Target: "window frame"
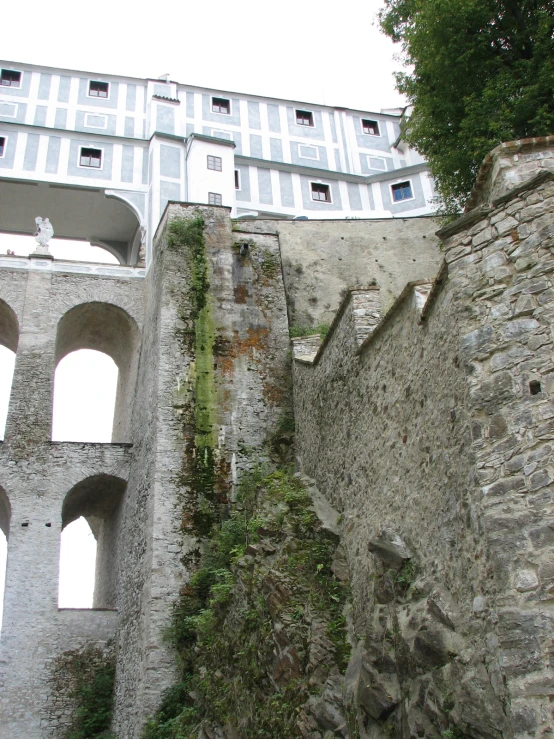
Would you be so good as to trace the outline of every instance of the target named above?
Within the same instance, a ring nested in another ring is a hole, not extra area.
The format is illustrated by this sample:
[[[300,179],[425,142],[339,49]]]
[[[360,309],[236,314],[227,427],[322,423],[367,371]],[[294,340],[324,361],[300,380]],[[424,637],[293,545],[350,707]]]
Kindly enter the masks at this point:
[[[208,195],[208,204],[215,207],[222,206],[222,194],[220,193],[209,192]],[[212,198],[215,200],[219,199],[219,202],[211,202]]]
[[[83,168],[88,170],[92,169],[93,170],[99,171],[103,170],[104,158],[104,149],[100,147],[84,146],[79,146],[78,163],[78,167]],[[82,164],[83,153],[82,155],[83,150],[96,151],[100,152],[100,166]]]
[[[0,136],[0,141],[4,141],[0,149],[0,158],[4,158],[6,154],[8,140],[8,136],[4,135]]]
[[[215,96],[211,96],[211,112],[223,115],[231,115],[231,99],[224,98]],[[221,104],[222,102],[227,104],[226,105],[227,110],[216,110],[216,106],[218,108],[222,107]]]
[[[222,157],[214,155],[207,155],[207,169],[213,171],[222,172]],[[214,166],[210,166],[210,160],[214,160],[213,161]],[[217,165],[219,162],[219,168]]]
[[[241,189],[242,182],[241,181],[241,174],[240,170],[236,169],[234,170],[235,186],[235,190],[240,191]]]
[[[109,100],[111,92],[111,86],[109,82],[105,82],[100,80],[89,80],[87,95],[88,98],[99,100]],[[91,88],[93,84],[103,85],[107,85],[107,92],[106,96],[100,95],[95,95],[91,94]]]
[[[311,111],[300,109],[295,109],[295,117],[296,125],[304,127],[310,127],[314,128],[315,126],[314,119],[314,115],[313,111]],[[299,119],[303,116],[307,116],[308,123],[300,122],[299,123]]]
[[[365,135],[377,137],[382,137],[379,121],[370,119],[366,119],[360,118],[361,122],[362,134]],[[372,123],[376,125],[377,129],[377,133],[373,133],[364,130],[364,123]]]
[[[410,201],[415,199],[413,184],[411,179],[403,180],[399,182],[389,184],[391,195],[391,202],[393,205]],[[394,199],[394,187],[408,184],[410,188],[411,197],[406,198],[402,198],[399,200]]]
[[[321,182],[310,181],[311,199],[313,202],[322,203],[333,203],[331,186],[329,184]],[[314,186],[321,188],[326,188],[326,194],[328,195],[328,199],[314,198],[314,192],[315,194]]]
[[[18,70],[6,69],[2,68],[0,71],[0,89],[3,87],[12,87],[16,89],[20,89],[22,84],[23,72]],[[18,74],[19,78],[17,84],[13,84],[10,80],[9,84],[5,84],[4,79],[4,73],[11,74]]]

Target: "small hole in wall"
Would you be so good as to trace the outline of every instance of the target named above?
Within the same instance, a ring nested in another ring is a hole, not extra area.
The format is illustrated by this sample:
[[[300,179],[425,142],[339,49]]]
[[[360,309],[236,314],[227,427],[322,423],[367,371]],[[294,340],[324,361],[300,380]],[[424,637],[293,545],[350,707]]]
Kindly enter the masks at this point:
[[[47,527],[51,527],[52,526],[51,522],[49,522],[45,523],[46,528]]]
[[[531,395],[536,395],[540,393],[542,388],[541,389],[541,384],[538,380],[534,380],[529,383],[529,387]]]
[[[20,525],[23,527],[28,527],[29,525],[29,523],[28,522],[24,522]]]

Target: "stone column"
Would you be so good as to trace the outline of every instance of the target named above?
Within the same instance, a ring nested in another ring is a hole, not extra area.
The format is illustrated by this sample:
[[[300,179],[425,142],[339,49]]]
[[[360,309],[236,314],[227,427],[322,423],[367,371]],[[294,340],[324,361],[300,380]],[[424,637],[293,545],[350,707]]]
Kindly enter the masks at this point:
[[[32,444],[45,443],[51,439],[53,388],[55,367],[54,358],[56,327],[50,316],[50,270],[43,272],[32,268],[29,273],[25,298],[25,303],[14,372],[9,410],[6,426],[6,439],[16,456],[24,456],[27,448]],[[32,259],[32,265],[45,263],[45,261]]]

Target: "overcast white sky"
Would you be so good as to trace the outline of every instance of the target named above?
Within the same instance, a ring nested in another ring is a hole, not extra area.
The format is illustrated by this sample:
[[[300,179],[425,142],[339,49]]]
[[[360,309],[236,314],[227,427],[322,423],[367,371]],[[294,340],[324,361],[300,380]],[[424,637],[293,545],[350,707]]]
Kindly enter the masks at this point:
[[[156,3],[98,0],[91,4],[77,4],[72,0],[24,0],[20,3],[4,3],[2,10],[2,59],[106,73],[156,78],[168,72],[175,81],[227,91],[234,91],[370,110],[405,104],[394,88],[392,70],[400,67],[391,60],[396,49],[377,29],[375,18],[383,0],[346,0],[314,3],[283,0],[273,3],[256,0],[217,0],[190,2],[162,0]]]
[[[74,0],[25,0],[2,5],[2,60],[154,79],[167,73],[178,82],[225,91],[234,91],[372,111],[405,105],[405,101],[394,89],[393,71],[402,67],[393,57],[399,50],[379,32],[375,18],[383,0],[348,0],[314,3],[281,0],[277,3],[262,3],[257,0],[174,2],[162,0],[156,3],[98,0],[91,4],[76,4]],[[93,413],[105,414],[105,406],[97,398],[113,393],[114,371],[100,368],[92,353],[82,353],[66,360],[69,372],[85,384],[58,381],[58,388],[67,387],[68,398],[56,401],[59,430],[55,428],[55,438],[109,441],[105,420],[93,421]],[[81,563],[77,582],[66,586],[63,605],[85,605]],[[34,240],[23,241],[0,235],[0,253],[11,247],[21,254],[34,250]],[[7,352],[0,353],[0,393],[10,383],[11,363]],[[82,529],[75,540],[87,538],[88,553],[85,557],[92,572],[94,546]],[[0,534],[0,605],[2,601],[5,548]],[[63,253],[64,258],[75,258],[74,245],[66,244],[72,251]],[[76,403],[88,401],[75,415]],[[70,552],[78,550],[75,542],[69,545]],[[92,390],[93,379],[97,381],[97,391]],[[82,394],[79,387],[88,387],[87,392]],[[71,425],[77,417],[77,428]]]

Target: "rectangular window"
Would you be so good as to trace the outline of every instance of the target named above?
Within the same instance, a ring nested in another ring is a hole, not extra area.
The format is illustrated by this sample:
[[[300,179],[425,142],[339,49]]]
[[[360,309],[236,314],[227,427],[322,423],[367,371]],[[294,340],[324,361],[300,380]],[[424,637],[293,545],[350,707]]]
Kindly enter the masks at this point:
[[[221,206],[222,204],[222,196],[221,194],[209,192],[209,205]]]
[[[80,152],[80,158],[79,162],[80,166],[85,167],[101,168],[102,155],[102,151],[97,149],[81,147]]]
[[[208,155],[207,158],[207,168],[211,170],[222,171],[222,159],[216,156]]]
[[[109,94],[109,83],[102,82],[98,81],[90,81],[88,95],[91,97],[104,98],[108,98]]]
[[[313,117],[313,113],[309,111],[296,110],[296,124],[299,125],[314,127]]]
[[[362,130],[364,134],[376,136],[380,135],[379,129],[379,125],[377,121],[365,119],[362,119]]]
[[[212,97],[212,112],[229,115],[231,107],[230,100],[216,97]]]
[[[331,202],[331,198],[330,189],[329,185],[317,183],[311,183],[312,200],[316,201],[327,202]]]
[[[235,184],[235,189],[240,190],[240,172],[239,170],[235,170],[234,172]]]
[[[411,199],[413,198],[411,183],[408,181],[391,185],[392,195],[394,202],[398,202]]]
[[[6,138],[4,137],[0,137],[0,157],[3,157],[5,152],[6,146]]]
[[[320,159],[319,158],[319,152],[317,147],[313,146],[309,146],[299,145],[299,155],[304,158],[308,158],[316,160]]]
[[[20,87],[21,83],[21,79],[22,73],[18,71],[2,69],[0,75],[0,84],[3,86]]]

